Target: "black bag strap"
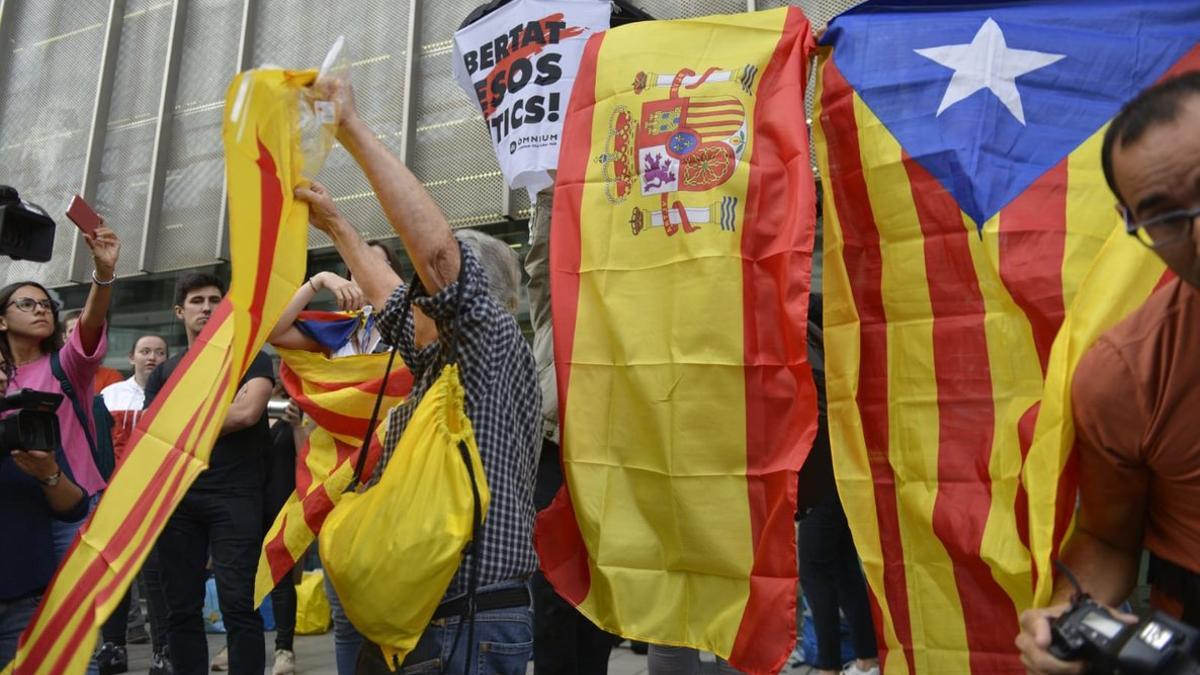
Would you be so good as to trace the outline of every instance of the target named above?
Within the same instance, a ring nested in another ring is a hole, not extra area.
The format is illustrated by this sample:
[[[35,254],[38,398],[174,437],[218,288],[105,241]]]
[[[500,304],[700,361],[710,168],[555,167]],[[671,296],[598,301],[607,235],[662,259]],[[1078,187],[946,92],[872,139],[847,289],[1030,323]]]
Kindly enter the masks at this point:
[[[87,416],[74,388],[62,367],[57,351],[51,351],[50,356],[51,371],[59,383],[64,395],[70,400],[75,414],[82,428],[92,456],[95,459],[97,452],[97,446],[89,426]]]
[[[398,347],[394,344],[391,349],[382,384],[375,400],[367,434],[363,438],[355,468],[354,478],[345,491],[351,491],[366,482],[367,477],[363,476],[369,447],[379,417],[382,401]],[[463,271],[461,263],[457,282],[455,327],[452,335],[448,337],[448,343],[445,364],[457,363],[460,324],[458,313],[462,304]],[[412,311],[411,306],[416,296],[417,288],[423,288],[419,277],[415,272],[407,288],[400,311],[399,325],[403,327]]]
[[[375,401],[367,431],[362,442],[357,460],[353,479],[347,488],[346,492],[356,489],[359,484],[365,482],[364,472],[370,441],[373,436],[379,416],[383,397],[388,385],[388,379],[390,375],[398,348],[392,345],[380,388]]]

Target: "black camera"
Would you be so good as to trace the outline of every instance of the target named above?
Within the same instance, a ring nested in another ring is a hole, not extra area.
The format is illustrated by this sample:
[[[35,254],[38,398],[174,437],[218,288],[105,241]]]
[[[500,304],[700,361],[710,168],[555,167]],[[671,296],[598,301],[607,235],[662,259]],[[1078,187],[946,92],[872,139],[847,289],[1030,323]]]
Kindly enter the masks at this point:
[[[1052,655],[1063,661],[1087,661],[1091,666],[1090,673],[1134,675],[1200,675],[1200,631],[1160,612],[1133,624],[1123,622],[1085,594],[1079,593],[1075,597],[1070,608],[1051,624],[1052,643],[1049,650]]]
[[[61,394],[42,392],[30,389],[22,389],[21,391],[0,399],[0,412],[17,410],[17,412],[0,420],[0,457],[9,455],[14,450],[37,450],[53,452],[60,446],[60,432],[56,411],[63,398]]]
[[[55,235],[55,223],[45,210],[34,204],[21,200],[16,189],[9,186],[0,185],[0,254],[18,260],[28,260],[36,262],[46,262],[51,259]]]

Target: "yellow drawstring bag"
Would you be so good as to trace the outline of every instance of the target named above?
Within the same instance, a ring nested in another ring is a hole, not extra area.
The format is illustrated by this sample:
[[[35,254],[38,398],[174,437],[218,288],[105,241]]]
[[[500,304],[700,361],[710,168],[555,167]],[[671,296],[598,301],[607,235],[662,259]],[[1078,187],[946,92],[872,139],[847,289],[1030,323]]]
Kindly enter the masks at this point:
[[[315,635],[322,634],[328,631],[332,623],[330,603],[325,591],[323,571],[304,571],[301,583],[296,585],[297,601],[297,613],[295,625],[295,633],[301,635]],[[290,577],[282,583],[292,583]]]
[[[362,493],[347,493],[329,515],[319,536],[321,559],[349,619],[362,634],[380,647],[389,666],[394,668],[414,648],[443,597],[473,536],[473,526],[481,521],[491,499],[472,428],[464,408],[464,395],[457,364],[447,365],[417,407],[377,485]]]

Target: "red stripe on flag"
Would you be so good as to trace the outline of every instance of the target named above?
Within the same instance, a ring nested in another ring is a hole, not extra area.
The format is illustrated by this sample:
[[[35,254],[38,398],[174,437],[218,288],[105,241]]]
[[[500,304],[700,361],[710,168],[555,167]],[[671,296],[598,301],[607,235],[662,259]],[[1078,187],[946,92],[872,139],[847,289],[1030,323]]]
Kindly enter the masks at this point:
[[[580,282],[581,243],[580,230],[581,207],[590,155],[595,102],[597,59],[606,33],[602,32],[591,37],[586,44],[564,124],[564,138],[577,140],[564,143],[560,151],[558,176],[554,199],[550,259],[551,297],[561,436],[564,440],[563,458],[568,450],[566,446],[565,412],[568,408],[568,387],[575,334]],[[582,603],[590,590],[590,573],[587,550],[578,526],[566,480],[551,505],[538,514],[535,532],[535,544],[544,574],[563,598],[576,605]]]
[[[260,172],[260,222],[256,225],[259,231],[257,273],[254,284],[254,294],[247,310],[251,316],[260,320],[251,322],[251,329],[242,358],[242,369],[248,368],[257,345],[261,344],[258,338],[265,327],[261,321],[276,257],[276,249],[281,227],[284,198],[275,160],[260,138],[256,137],[259,154],[257,162]],[[238,373],[239,381],[243,373]]]
[[[874,496],[883,563],[883,589],[898,641],[903,647],[909,673],[916,673],[903,547],[900,531],[895,476],[889,461],[888,370],[887,317],[884,308],[882,289],[883,266],[879,234],[872,210],[861,159],[857,122],[854,110],[854,93],[831,59],[824,65],[821,122],[829,146],[830,183],[843,237],[843,257],[859,319],[861,355],[857,398],[874,490]],[[887,649],[882,623],[877,623],[876,632],[882,660],[886,658]]]
[[[939,427],[937,492],[932,517],[933,528],[951,558],[970,652],[971,670],[975,673],[1024,672],[1013,642],[1019,630],[1016,607],[979,554],[992,500],[992,485],[989,470],[995,424],[995,405],[985,324],[986,306],[973,263],[968,238],[979,236],[966,228],[956,200],[920,165],[905,153],[903,158],[924,240],[925,268],[933,317],[933,352],[937,391]],[[1061,255],[1050,263],[1060,267]]]
[[[155,509],[149,532],[161,532],[162,525],[174,509],[188,487],[182,483],[185,472],[181,470],[171,477],[176,468],[192,456],[185,452],[175,452],[168,455],[129,512],[127,517],[105,547],[85,569],[75,585],[48,622],[38,641],[31,647],[26,667],[35,672],[49,655],[48,650],[64,630],[70,619],[101,580],[110,560],[114,560],[128,548],[140,524],[146,520],[155,504],[160,505]],[[80,644],[84,633],[95,628],[91,621],[83,621],[70,644]],[[142,538],[135,549],[134,558],[138,557],[156,540],[156,536]],[[189,420],[180,436],[187,439],[202,410],[198,409]],[[220,401],[230,386],[226,371],[216,400]],[[209,407],[203,424],[211,424],[217,405]],[[41,612],[41,607],[22,637],[22,643],[36,623]],[[132,577],[134,569],[127,569],[125,575],[114,577],[114,583]],[[172,485],[165,491],[161,490],[169,478]],[[61,566],[49,588],[53,588],[61,570]],[[81,539],[76,538],[68,558]],[[112,584],[97,593],[107,590],[111,593]]]
[[[1021,455],[1021,463],[1023,467],[1032,445],[1038,415],[1040,411],[1041,401],[1030,406],[1017,422],[1018,442]],[[1023,482],[1019,480],[1014,501],[1014,516],[1019,539],[1022,545],[1028,549],[1030,546],[1028,493]],[[1036,586],[1037,574],[1037,569],[1035,565],[1032,569],[1032,583]]]
[[[1158,81],[1160,82],[1192,71],[1200,70],[1200,43],[1171,67],[1164,74]]]
[[[1035,344],[1044,376],[1046,372],[1051,348],[1065,313],[1063,294],[1062,263],[1065,249],[1068,178],[1068,160],[1064,158],[1060,163],[1049,170],[999,212],[999,270],[1002,282],[1031,324]]]
[[[319,532],[325,519],[334,506],[333,502],[323,484],[317,486],[302,499],[302,509],[304,520],[310,530],[315,533]]]
[[[813,46],[809,22],[798,8],[790,8],[778,43],[758,86],[752,132],[753,150],[742,232],[744,369],[745,373],[746,473],[754,562],[750,578],[749,595],[729,661],[746,672],[777,672],[786,664],[796,637],[797,570],[795,528],[797,473],[811,449],[817,426],[816,394],[807,357],[807,313],[815,224],[815,197],[805,120],[794,111],[804,109],[807,57]]]
[[[288,520],[285,513],[280,524],[280,528],[275,537],[266,542],[263,547],[263,552],[268,564],[273,580],[277,583],[290,573],[296,562],[286,544],[286,535],[288,527]]]

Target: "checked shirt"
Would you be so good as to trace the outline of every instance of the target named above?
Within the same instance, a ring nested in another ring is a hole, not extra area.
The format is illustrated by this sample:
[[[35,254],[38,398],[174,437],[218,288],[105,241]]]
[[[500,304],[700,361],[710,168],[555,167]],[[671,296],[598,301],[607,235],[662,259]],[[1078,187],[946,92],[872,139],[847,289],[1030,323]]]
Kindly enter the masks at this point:
[[[385,343],[396,345],[415,381],[409,398],[389,411],[383,453],[368,485],[377,484],[417,406],[441,372],[449,340],[458,337],[458,360],[465,393],[466,414],[472,423],[491,495],[491,503],[482,527],[479,587],[502,581],[528,578],[539,565],[531,542],[535,515],[533,496],[537,456],[541,435],[541,401],[533,355],[515,319],[490,296],[485,272],[471,247],[460,244],[462,266],[458,280],[431,297],[416,288],[413,304],[436,322],[440,342],[418,350],[414,342],[414,326],[411,312],[402,311],[408,287],[402,284],[389,298],[377,321]],[[448,590],[447,598],[465,594],[470,556],[465,556]]]

